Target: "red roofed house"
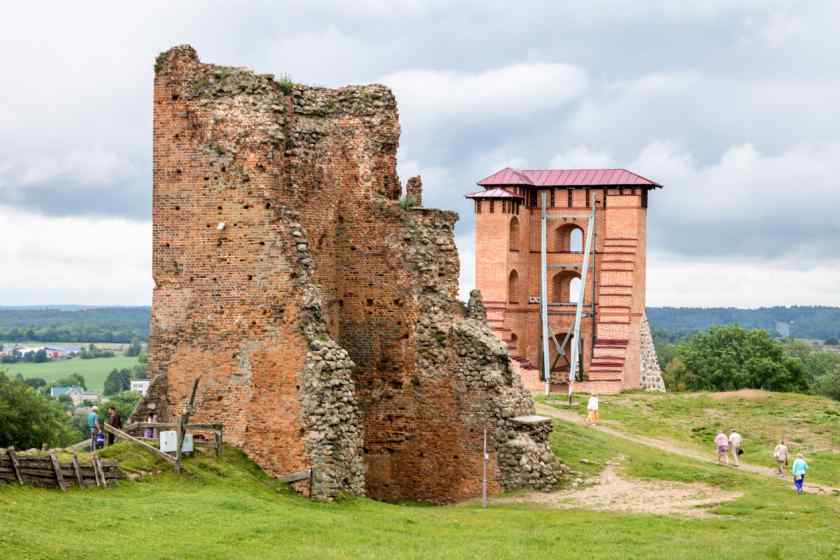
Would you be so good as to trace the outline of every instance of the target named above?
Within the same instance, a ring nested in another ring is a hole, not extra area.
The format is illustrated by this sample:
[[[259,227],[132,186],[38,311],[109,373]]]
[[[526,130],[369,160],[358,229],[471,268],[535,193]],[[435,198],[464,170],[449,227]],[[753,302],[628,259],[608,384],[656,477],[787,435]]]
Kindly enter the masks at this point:
[[[481,290],[492,329],[507,345],[526,386],[535,391],[543,389],[540,370],[540,192],[547,191],[549,220],[547,236],[549,327],[561,343],[573,325],[577,298],[583,291],[584,313],[581,328],[582,377],[574,389],[586,392],[611,393],[637,388],[664,389],[645,314],[646,214],[649,193],[662,185],[623,169],[551,170],[518,170],[506,168],[478,182],[485,190],[466,195],[474,201],[476,246],[475,259],[476,287]],[[596,221],[587,286],[580,287],[586,225],[594,200]],[[561,358],[552,370],[552,390],[565,391],[570,363]],[[552,343],[550,363],[555,364],[556,353]]]

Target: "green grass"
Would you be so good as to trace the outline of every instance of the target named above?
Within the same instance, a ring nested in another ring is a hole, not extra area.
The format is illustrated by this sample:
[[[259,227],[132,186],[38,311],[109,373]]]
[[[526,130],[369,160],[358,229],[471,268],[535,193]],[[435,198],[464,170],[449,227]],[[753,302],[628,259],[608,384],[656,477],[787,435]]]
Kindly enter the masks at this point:
[[[104,382],[108,374],[114,369],[132,368],[139,363],[137,357],[116,356],[112,358],[101,358],[84,360],[77,358],[39,363],[20,362],[13,364],[0,364],[0,369],[5,369],[10,376],[21,372],[24,378],[41,377],[48,382],[53,382],[72,373],[78,373],[84,376],[88,388],[101,392],[104,387]]]
[[[840,503],[836,497],[797,496],[777,481],[671,456],[568,423],[557,422],[552,446],[568,462],[595,475],[607,459],[623,454],[626,473],[644,478],[709,482],[745,492],[742,498],[716,508],[721,517],[703,519],[548,509],[524,505],[495,505],[485,511],[474,504],[446,507],[383,504],[364,499],[350,499],[331,504],[313,503],[286,490],[284,486],[266,477],[238,451],[227,448],[222,462],[206,456],[187,461],[187,473],[179,478],[145,452],[120,444],[103,454],[118,457],[126,468],[148,471],[161,468],[162,474],[135,482],[125,482],[115,489],[61,492],[8,486],[0,488],[0,550],[9,558],[225,558],[310,558],[329,559],[360,558],[517,558],[632,559],[655,558],[695,559],[836,558],[840,555]],[[581,457],[599,463],[591,466],[577,465]]]
[[[612,396],[602,396],[600,409],[602,420],[609,426],[636,434],[671,439],[714,455],[712,439],[719,430],[737,429],[745,439],[743,461],[775,468],[772,452],[780,437],[785,437],[792,451],[804,453],[809,463],[809,478],[814,481],[840,487],[840,403],[821,397],[787,393],[751,392],[746,395],[705,393],[628,393]],[[576,399],[574,410],[585,416],[586,395]]]

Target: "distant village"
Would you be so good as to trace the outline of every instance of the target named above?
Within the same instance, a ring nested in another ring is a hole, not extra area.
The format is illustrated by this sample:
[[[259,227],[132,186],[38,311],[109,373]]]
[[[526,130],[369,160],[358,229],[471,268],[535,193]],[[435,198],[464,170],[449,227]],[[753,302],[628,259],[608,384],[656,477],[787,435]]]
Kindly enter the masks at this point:
[[[133,392],[139,397],[145,396],[149,386],[149,380],[137,378],[128,371],[114,369],[109,376],[115,378],[118,388],[109,390],[107,380],[104,393],[86,387],[84,377],[75,373],[67,375],[54,382],[48,382],[37,376],[25,378],[21,380],[51,399],[62,402],[67,412],[76,415],[85,415],[95,406],[108,401],[117,393],[125,391]],[[58,345],[38,345],[19,343],[0,344],[0,364],[33,363],[40,364],[65,360],[78,359],[87,360],[99,358],[112,358],[118,353],[112,348],[101,348],[92,343],[82,346]],[[125,356],[141,356],[143,346],[138,342],[134,342],[125,349]],[[142,354],[143,362],[146,354]]]

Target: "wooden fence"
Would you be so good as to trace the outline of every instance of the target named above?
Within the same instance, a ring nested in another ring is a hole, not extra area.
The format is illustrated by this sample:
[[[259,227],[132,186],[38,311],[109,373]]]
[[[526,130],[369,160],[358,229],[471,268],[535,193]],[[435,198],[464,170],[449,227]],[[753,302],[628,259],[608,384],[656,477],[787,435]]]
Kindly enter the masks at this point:
[[[93,454],[90,463],[81,463],[74,452],[71,463],[61,463],[54,453],[43,455],[19,455],[12,449],[0,450],[0,483],[5,483],[52,488],[59,488],[64,491],[71,487],[106,487],[114,484],[118,480],[126,477],[115,461],[103,460]]]

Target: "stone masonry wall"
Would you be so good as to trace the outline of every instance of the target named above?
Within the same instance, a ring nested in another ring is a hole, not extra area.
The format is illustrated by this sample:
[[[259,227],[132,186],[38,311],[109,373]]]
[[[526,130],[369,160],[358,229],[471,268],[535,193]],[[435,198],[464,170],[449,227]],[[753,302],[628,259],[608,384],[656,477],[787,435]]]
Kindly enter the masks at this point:
[[[475,495],[480,489],[482,432],[486,425],[490,434],[491,462],[500,486],[551,486],[555,481],[547,432],[519,426],[511,418],[533,412],[533,402],[510,371],[508,357],[482,319],[465,319],[457,304],[458,259],[453,240],[454,213],[424,209],[401,209],[396,163],[399,126],[394,96],[383,86],[353,86],[333,90],[297,85],[241,69],[202,64],[192,48],[184,45],[163,53],[156,63],[154,139],[154,296],[150,345],[151,393],[134,414],[139,419],[153,406],[163,421],[179,414],[194,378],[202,376],[195,421],[224,421],[227,437],[270,473],[280,475],[312,467],[315,473],[314,496],[327,499],[345,493],[387,500],[414,499],[443,503]],[[419,179],[411,185],[420,200]]]
[[[658,360],[650,327],[646,315],[643,315],[641,320],[640,335],[641,387],[647,390],[665,391],[666,389]]]

